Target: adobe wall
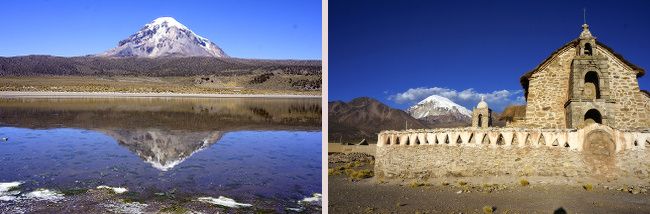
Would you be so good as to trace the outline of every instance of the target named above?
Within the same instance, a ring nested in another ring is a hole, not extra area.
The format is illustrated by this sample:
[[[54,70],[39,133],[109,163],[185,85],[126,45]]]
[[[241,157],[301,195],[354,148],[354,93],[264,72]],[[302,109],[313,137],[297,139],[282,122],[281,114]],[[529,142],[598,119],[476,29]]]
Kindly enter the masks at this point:
[[[568,98],[569,84],[569,78],[572,61],[576,54],[576,47],[563,50],[553,59],[547,62],[548,64],[532,75],[529,80],[529,87],[526,110],[525,127],[538,128],[566,128],[566,119],[564,105]]]
[[[381,178],[422,178],[511,176],[538,176],[578,178],[598,176],[650,179],[650,132],[625,132],[616,130],[604,125],[593,124],[582,129],[521,129],[501,128],[479,129],[474,128],[388,131],[379,134],[375,160],[375,175]],[[589,136],[597,132],[601,132],[612,137],[613,147],[609,156],[594,156],[587,147],[591,145]]]

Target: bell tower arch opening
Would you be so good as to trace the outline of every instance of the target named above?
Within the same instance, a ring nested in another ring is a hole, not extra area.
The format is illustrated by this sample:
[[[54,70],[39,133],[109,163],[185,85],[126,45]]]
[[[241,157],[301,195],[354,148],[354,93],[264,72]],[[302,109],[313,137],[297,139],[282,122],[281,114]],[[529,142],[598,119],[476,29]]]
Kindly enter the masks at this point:
[[[599,77],[597,72],[593,71],[590,71],[585,74],[584,81],[584,92],[588,99],[589,98],[595,99],[599,99],[601,98],[600,89]]]
[[[591,56],[592,56],[592,47],[590,43],[585,43],[584,48],[584,55]]]
[[[584,118],[585,122],[590,123],[595,123],[602,124],[602,116],[600,112],[598,110],[594,109],[589,109],[585,114]]]

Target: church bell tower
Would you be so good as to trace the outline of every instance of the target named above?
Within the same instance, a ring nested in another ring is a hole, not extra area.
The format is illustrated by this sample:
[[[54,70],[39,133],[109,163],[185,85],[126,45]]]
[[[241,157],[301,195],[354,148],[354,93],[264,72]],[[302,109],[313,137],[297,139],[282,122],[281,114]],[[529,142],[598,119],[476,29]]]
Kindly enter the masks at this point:
[[[569,96],[565,105],[567,128],[577,128],[586,123],[593,123],[608,124],[608,117],[607,106],[614,102],[610,99],[609,86],[609,74],[607,60],[606,56],[601,56],[596,38],[591,33],[589,29],[589,25],[585,24],[581,25],[583,29],[576,43],[576,55],[572,62],[569,84]]]

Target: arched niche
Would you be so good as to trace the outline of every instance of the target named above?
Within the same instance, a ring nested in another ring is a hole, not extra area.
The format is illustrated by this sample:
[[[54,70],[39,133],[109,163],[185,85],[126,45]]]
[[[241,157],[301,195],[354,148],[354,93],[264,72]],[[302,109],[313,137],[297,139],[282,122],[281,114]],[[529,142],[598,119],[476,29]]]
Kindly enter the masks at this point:
[[[585,113],[584,120],[587,122],[592,122],[592,121],[599,124],[602,124],[602,115],[598,110],[594,109],[590,109]]]

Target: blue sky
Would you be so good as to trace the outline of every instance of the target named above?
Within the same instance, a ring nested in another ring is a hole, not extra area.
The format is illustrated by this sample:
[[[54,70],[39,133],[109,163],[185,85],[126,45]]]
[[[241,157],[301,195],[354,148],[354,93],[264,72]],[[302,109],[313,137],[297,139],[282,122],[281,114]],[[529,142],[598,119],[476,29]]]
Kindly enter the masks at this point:
[[[318,0],[283,0],[279,1],[253,0],[198,1],[194,0],[159,1],[147,0],[130,1],[126,0],[72,1],[20,0],[1,0],[0,5],[0,20],[3,20],[0,36],[0,56],[9,56],[39,54],[63,56],[78,56],[102,52],[116,46],[119,41],[129,36],[157,17],[171,16],[198,34],[209,39],[218,45],[230,56],[244,58],[285,59],[321,59],[322,23],[322,3]]]
[[[579,35],[583,21],[583,8],[587,8],[587,21],[594,36],[633,63],[650,71],[650,1],[431,1],[415,0],[411,1],[387,0],[376,1],[366,0],[351,1],[343,0],[329,0],[329,100],[348,100],[361,96],[373,97],[391,106],[404,109],[418,100],[432,94],[443,95],[469,108],[475,105],[484,95],[493,109],[499,111],[509,103],[523,102],[519,77],[539,64],[555,50]],[[641,89],[650,89],[650,77],[646,76],[639,79]]]

